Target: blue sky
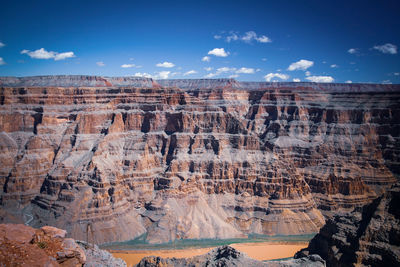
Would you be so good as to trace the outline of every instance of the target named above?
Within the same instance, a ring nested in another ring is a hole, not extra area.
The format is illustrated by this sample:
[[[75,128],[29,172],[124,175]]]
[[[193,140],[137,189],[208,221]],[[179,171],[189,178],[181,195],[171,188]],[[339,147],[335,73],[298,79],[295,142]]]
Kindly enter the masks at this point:
[[[18,76],[64,74],[79,74],[117,76],[141,75],[157,78],[212,78],[231,77],[243,81],[302,81],[400,83],[400,64],[398,47],[400,43],[400,1],[250,1],[189,1],[56,1],[34,1],[2,0],[0,4],[0,76]]]

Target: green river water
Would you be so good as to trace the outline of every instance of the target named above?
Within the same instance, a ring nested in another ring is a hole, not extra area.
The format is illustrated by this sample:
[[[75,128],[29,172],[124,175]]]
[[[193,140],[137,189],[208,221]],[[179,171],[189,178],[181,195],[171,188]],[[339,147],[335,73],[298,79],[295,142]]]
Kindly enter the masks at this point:
[[[251,235],[247,238],[219,239],[182,239],[171,242],[159,244],[149,244],[146,240],[146,234],[145,234],[133,240],[122,242],[109,243],[99,246],[103,249],[112,250],[158,250],[173,249],[171,250],[179,249],[196,248],[213,247],[232,244],[233,243],[249,243],[272,242],[309,242],[316,234],[298,235],[277,235],[273,236],[261,235]]]

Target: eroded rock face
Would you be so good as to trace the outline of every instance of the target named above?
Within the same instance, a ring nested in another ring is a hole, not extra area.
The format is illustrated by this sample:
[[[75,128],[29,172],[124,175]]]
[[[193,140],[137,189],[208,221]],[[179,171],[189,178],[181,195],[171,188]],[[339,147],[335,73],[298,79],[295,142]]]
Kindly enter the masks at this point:
[[[294,259],[282,261],[267,261],[265,262],[256,260],[249,257],[245,254],[229,246],[221,246],[212,250],[206,254],[189,258],[183,258],[179,259],[175,258],[164,258],[152,256],[143,258],[135,267],[183,267],[185,266],[202,267],[210,266],[214,267],[223,266],[243,266],[266,267],[284,267],[288,266],[295,267],[325,267],[325,261],[317,255],[312,255],[298,259]]]
[[[114,258],[112,254],[107,251],[101,249],[96,245],[90,244],[83,241],[75,241],[81,248],[85,252],[86,260],[85,265],[84,263],[83,267],[97,267],[101,266],[108,267],[126,267],[127,265],[125,261],[119,258]]]
[[[42,266],[54,267],[59,266],[63,267],[90,266],[111,266],[126,267],[126,263],[123,260],[114,258],[111,254],[106,251],[101,250],[96,246],[88,244],[84,242],[78,242],[70,238],[65,238],[66,231],[55,227],[47,226],[37,229],[21,224],[0,224],[0,265],[5,266]]]
[[[86,257],[84,252],[73,239],[60,237],[65,234],[65,231],[53,227],[49,228],[36,229],[20,224],[0,224],[0,263],[6,266],[82,266],[86,261]]]
[[[346,215],[336,216],[326,224],[312,240],[307,248],[297,253],[295,257],[303,257],[309,254],[318,254],[327,261],[327,266],[400,266],[400,185],[396,184],[387,192],[369,204],[361,208],[357,208],[351,213]]]
[[[399,173],[400,138],[399,133],[400,87],[395,85],[349,85],[240,83],[233,80],[195,80],[161,81],[83,76],[60,76],[33,78],[1,78],[0,98],[0,185],[2,189],[0,197],[4,222],[21,220],[35,226],[47,224],[66,229],[71,237],[97,243],[129,240],[144,234],[149,242],[158,243],[183,238],[221,238],[244,237],[249,233],[266,234],[301,234],[315,232],[325,223],[321,211],[326,215],[360,206],[374,199],[378,193],[397,181],[394,175]]]

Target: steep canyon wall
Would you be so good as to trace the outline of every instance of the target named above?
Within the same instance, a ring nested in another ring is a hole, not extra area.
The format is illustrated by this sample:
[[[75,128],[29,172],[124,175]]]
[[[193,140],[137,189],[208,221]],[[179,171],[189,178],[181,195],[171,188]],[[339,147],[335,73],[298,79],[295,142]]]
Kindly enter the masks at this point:
[[[36,227],[48,224],[65,229],[75,238],[101,243],[128,240],[143,235],[148,242],[158,243],[183,238],[221,238],[244,237],[248,234],[299,234],[315,232],[325,223],[324,217],[368,203],[397,180],[400,170],[400,85],[360,85],[297,83],[241,83],[231,79],[209,80],[156,80],[137,78],[113,78],[89,76],[45,76],[17,78],[0,77],[0,198],[2,219],[6,222],[27,222]]]

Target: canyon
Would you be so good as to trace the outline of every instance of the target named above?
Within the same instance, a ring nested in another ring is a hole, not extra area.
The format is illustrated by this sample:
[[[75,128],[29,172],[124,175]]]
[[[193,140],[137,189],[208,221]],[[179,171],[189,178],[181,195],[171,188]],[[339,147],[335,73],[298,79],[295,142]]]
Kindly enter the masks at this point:
[[[143,238],[149,243],[163,243],[180,239],[229,238],[246,237],[250,234],[271,235],[289,235],[315,233],[325,224],[325,220],[371,202],[397,182],[400,172],[400,85],[237,82],[233,79],[155,80],[148,78],[84,76],[37,76],[33,77],[0,77],[0,211],[2,223],[23,223],[35,227],[50,225],[67,230],[68,236],[98,244]]]

